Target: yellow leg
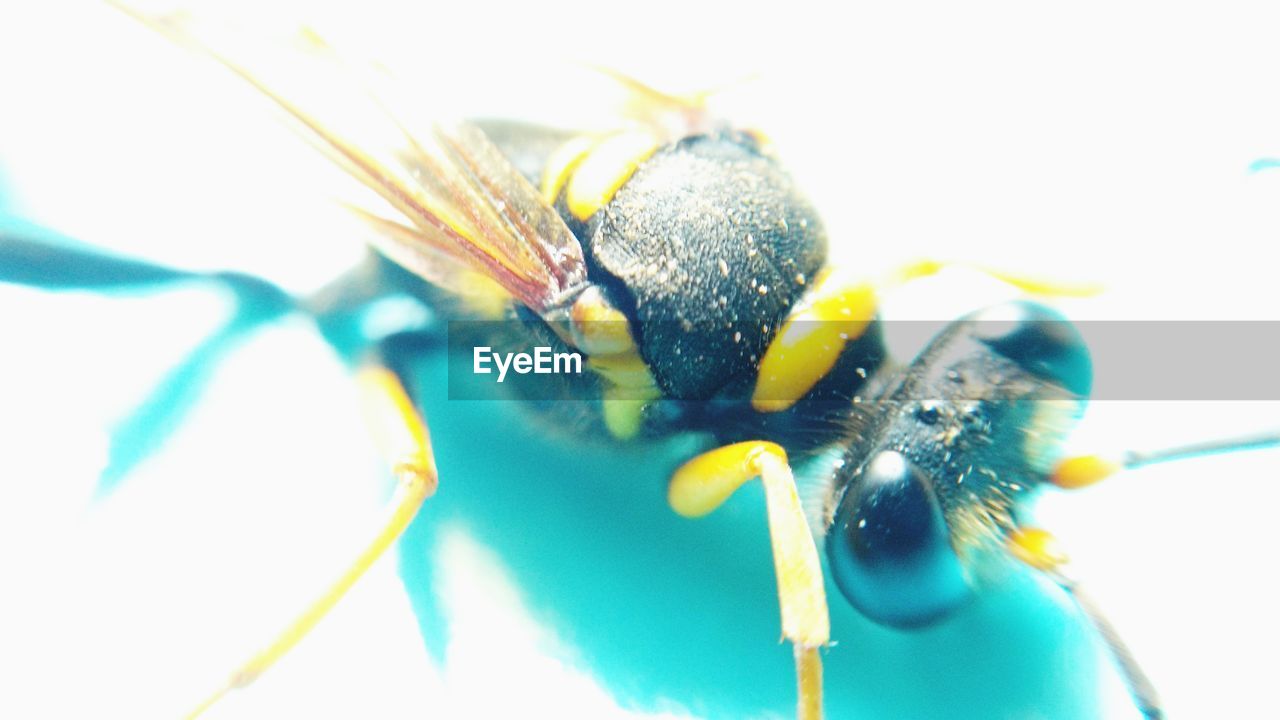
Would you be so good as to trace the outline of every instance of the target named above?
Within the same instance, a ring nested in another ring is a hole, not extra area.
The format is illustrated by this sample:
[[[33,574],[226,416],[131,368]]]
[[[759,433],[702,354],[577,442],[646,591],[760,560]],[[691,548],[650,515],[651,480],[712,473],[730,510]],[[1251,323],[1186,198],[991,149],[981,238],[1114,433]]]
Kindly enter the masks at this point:
[[[797,669],[797,687],[798,693],[797,716],[803,720],[816,720],[822,718],[822,663],[818,648],[795,645],[794,650]]]
[[[1123,460],[1103,455],[1090,454],[1065,458],[1056,465],[1049,476],[1050,482],[1063,489],[1080,489],[1102,481],[1125,468]]]
[[[1079,489],[1102,481],[1119,472],[1157,463],[1168,462],[1215,454],[1272,448],[1280,446],[1280,432],[1275,430],[1253,434],[1218,438],[1189,444],[1142,451],[1133,450],[1113,455],[1088,454],[1065,458],[1058,463],[1049,475],[1049,481],[1063,489]]]
[[[962,267],[980,272],[1014,287],[1028,294],[1043,297],[1092,297],[1102,292],[1103,288],[1099,284],[1086,282],[1074,283],[1046,277],[1037,277],[1008,271],[991,266],[953,261],[925,259],[906,264],[891,274],[884,284],[895,285],[930,276],[948,267]]]
[[[231,690],[247,686],[294,647],[336,604],[405,530],[422,504],[436,490],[437,474],[426,427],[410,400],[397,376],[385,367],[371,367],[361,371],[357,378],[373,433],[399,481],[387,514],[370,540],[338,577],[290,624],[268,644],[255,653],[216,690],[186,717],[197,718]]]
[[[1052,534],[1042,529],[1034,528],[1019,528],[1008,537],[1008,547],[1012,555],[1032,567],[1044,573],[1067,592],[1081,609],[1105,643],[1122,674],[1138,709],[1149,720],[1157,720],[1164,717],[1164,712],[1156,690],[1113,624],[1109,621],[1101,608],[1083,588],[1080,582],[1070,574],[1067,557],[1061,550]]]
[[[822,573],[813,537],[808,527],[785,452],[779,445],[765,442],[745,442],[719,448],[695,457],[677,470],[671,481],[668,496],[671,505],[681,516],[696,517],[706,515],[720,505],[741,485],[758,476],[764,482],[771,543],[778,585],[783,634],[795,647],[798,689],[798,717],[807,720],[821,718],[821,660],[818,650],[829,642],[829,620]]]

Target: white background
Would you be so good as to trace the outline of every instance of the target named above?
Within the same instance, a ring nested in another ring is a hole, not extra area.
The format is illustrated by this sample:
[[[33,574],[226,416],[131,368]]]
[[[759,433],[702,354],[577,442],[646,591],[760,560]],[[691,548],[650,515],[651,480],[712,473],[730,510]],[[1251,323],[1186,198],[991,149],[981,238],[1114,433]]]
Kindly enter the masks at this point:
[[[982,2],[841,7],[799,1],[753,7],[644,2],[364,10],[341,28],[355,38],[376,27],[379,51],[400,51],[449,74],[476,63],[491,75],[529,55],[557,54],[616,67],[673,90],[730,84],[725,103],[766,129],[825,214],[839,263],[869,270],[921,255],[942,255],[1107,284],[1107,296],[1072,307],[1075,317],[1142,319],[1280,318],[1273,252],[1280,226],[1280,172],[1249,174],[1251,161],[1280,154],[1279,46],[1264,4],[1075,3],[1053,6]],[[339,368],[304,327],[285,327],[238,352],[190,423],[105,506],[86,510],[109,423],[226,310],[202,294],[178,295],[160,306],[71,295],[52,301],[31,291],[0,286],[4,341],[0,385],[0,554],[6,589],[0,597],[0,716],[169,716],[195,697],[255,639],[265,636],[343,554],[384,496]],[[33,218],[66,233],[190,268],[238,267],[302,291],[323,282],[359,251],[349,238],[337,238],[290,163],[306,161],[262,116],[238,112],[244,96],[219,68],[186,57],[102,6],[53,4],[0,9],[0,166]],[[1040,519],[1064,535],[1085,576],[1143,658],[1177,718],[1249,716],[1271,706],[1277,643],[1274,517],[1280,459],[1272,452],[1147,469],[1090,492],[1046,501]],[[222,709],[225,717],[410,716],[428,706],[504,708],[509,698],[556,700],[568,715],[621,713],[583,671],[544,657],[547,643],[504,574],[501,561],[462,531],[438,556],[459,638],[444,672],[426,665],[392,565],[384,563],[297,654],[259,685]],[[1276,404],[1105,403],[1094,408],[1076,441],[1082,446],[1145,446],[1279,424]],[[280,574],[287,561],[298,587],[245,600],[243,591]],[[133,335],[92,328],[119,313],[134,313]],[[498,698],[488,688],[499,673],[522,685]],[[1112,717],[1133,716],[1111,678]],[[280,375],[271,403],[259,402],[259,383]],[[80,329],[73,338],[49,333],[61,320]],[[505,668],[483,650],[502,643]],[[289,503],[303,492],[311,501],[305,513]],[[298,405],[325,422],[299,419]],[[150,690],[139,709],[139,677]],[[20,310],[39,300],[41,316]]]

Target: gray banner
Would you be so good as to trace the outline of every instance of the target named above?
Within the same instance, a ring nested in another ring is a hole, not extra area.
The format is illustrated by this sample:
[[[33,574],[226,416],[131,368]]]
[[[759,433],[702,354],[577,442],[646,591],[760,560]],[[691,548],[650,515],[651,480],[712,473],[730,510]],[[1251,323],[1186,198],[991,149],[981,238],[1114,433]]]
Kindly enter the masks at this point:
[[[1103,400],[1280,400],[1280,321],[1089,321],[1060,324],[1062,333],[1079,332],[1092,357],[1093,385],[1091,398]],[[599,396],[599,380],[586,357],[575,354],[542,327],[540,336],[522,321],[502,322],[451,322],[448,329],[449,365],[449,398],[461,400],[589,400]],[[895,362],[906,363],[953,323],[924,321],[877,322],[876,326]],[[965,332],[994,337],[1004,330],[999,323],[969,322]],[[727,338],[726,347],[733,348],[733,326],[687,330],[694,333],[719,333]],[[841,329],[809,327],[807,331],[824,331],[837,338]]]

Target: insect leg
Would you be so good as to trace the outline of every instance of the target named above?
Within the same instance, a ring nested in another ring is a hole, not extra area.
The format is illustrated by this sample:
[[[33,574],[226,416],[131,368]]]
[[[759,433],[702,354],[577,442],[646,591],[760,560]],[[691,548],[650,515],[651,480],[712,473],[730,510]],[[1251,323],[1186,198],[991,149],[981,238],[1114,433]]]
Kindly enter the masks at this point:
[[[1091,297],[1100,294],[1103,288],[1096,283],[1084,282],[1069,282],[1054,278],[1028,275],[986,265],[934,259],[923,259],[902,265],[894,271],[882,282],[883,286],[890,287],[934,275],[949,267],[966,268],[977,271],[1014,287],[1033,296],[1044,297]]]
[[[1069,594],[1104,641],[1122,673],[1128,689],[1138,708],[1148,720],[1159,720],[1165,716],[1155,687],[1102,609],[1083,588],[1079,580],[1070,573],[1067,556],[1061,551],[1053,534],[1041,529],[1024,527],[1016,530],[1008,538],[1008,548],[1013,556],[1030,566],[1042,572]]]
[[[762,357],[751,403],[758,412],[779,412],[790,408],[810,391],[834,366],[848,344],[857,340],[876,316],[880,295],[898,286],[933,275],[948,267],[967,266],[1032,295],[1046,297],[1082,297],[1097,294],[1101,288],[1091,284],[1074,284],[1017,274],[989,267],[935,260],[920,260],[899,267],[878,280],[853,283],[842,282],[830,275],[820,281],[782,326]]]
[[[1050,481],[1061,488],[1069,489],[1083,488],[1101,481],[1118,472],[1157,463],[1186,459],[1212,454],[1261,449],[1280,446],[1280,431],[1276,431],[1220,439],[1148,451],[1129,451],[1116,456],[1093,454],[1078,455],[1061,460],[1049,476]]]
[[[676,470],[669,485],[668,500],[675,512],[687,517],[699,517],[709,513],[721,504],[741,485],[758,476],[764,482],[771,542],[778,584],[783,635],[794,644],[797,672],[798,694],[798,717],[806,720],[820,718],[822,714],[822,689],[820,648],[829,642],[829,619],[822,573],[814,541],[799,501],[795,484],[785,451],[774,443],[752,441],[725,446],[696,456]]]
[[[231,690],[247,686],[294,647],[336,604],[399,537],[414,518],[425,499],[434,493],[437,486],[437,473],[426,424],[414,406],[398,374],[382,363],[371,363],[358,371],[356,377],[368,422],[378,447],[397,478],[397,487],[386,514],[369,541],[334,581],[291,623],[269,643],[255,653],[216,690],[189,714],[188,719],[199,716]]]
[[[1013,555],[1027,564],[1043,572],[1070,594],[1106,643],[1122,672],[1131,693],[1143,714],[1152,719],[1164,716],[1154,687],[1099,606],[1083,589],[1078,579],[1070,575],[1066,556],[1056,546],[1056,542],[1051,534],[1043,530],[1022,527],[1009,537],[1009,549]],[[1068,457],[1058,462],[1048,477],[1051,482],[1062,489],[1079,489],[1098,483],[1119,472],[1161,462],[1167,462],[1212,454],[1261,449],[1280,446],[1280,430],[1218,439],[1146,451],[1129,451],[1115,455],[1085,454]]]

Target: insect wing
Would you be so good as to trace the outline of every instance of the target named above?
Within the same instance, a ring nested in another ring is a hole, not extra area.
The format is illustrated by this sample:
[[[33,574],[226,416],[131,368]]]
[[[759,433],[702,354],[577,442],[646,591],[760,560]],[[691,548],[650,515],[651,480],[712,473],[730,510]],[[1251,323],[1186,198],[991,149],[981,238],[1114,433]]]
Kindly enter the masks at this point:
[[[476,273],[491,280],[511,297],[539,313],[555,308],[585,286],[586,274],[581,246],[553,208],[546,204],[532,185],[514,169],[482,132],[468,123],[427,120],[396,92],[395,83],[386,68],[349,62],[315,33],[304,28],[285,40],[261,39],[238,28],[234,32],[180,13],[157,16],[128,11],[178,43],[207,54],[234,71],[284,111],[303,136],[363,187],[365,192],[344,192],[343,202],[376,231],[370,241],[380,252],[430,281],[466,294],[477,290]]]

